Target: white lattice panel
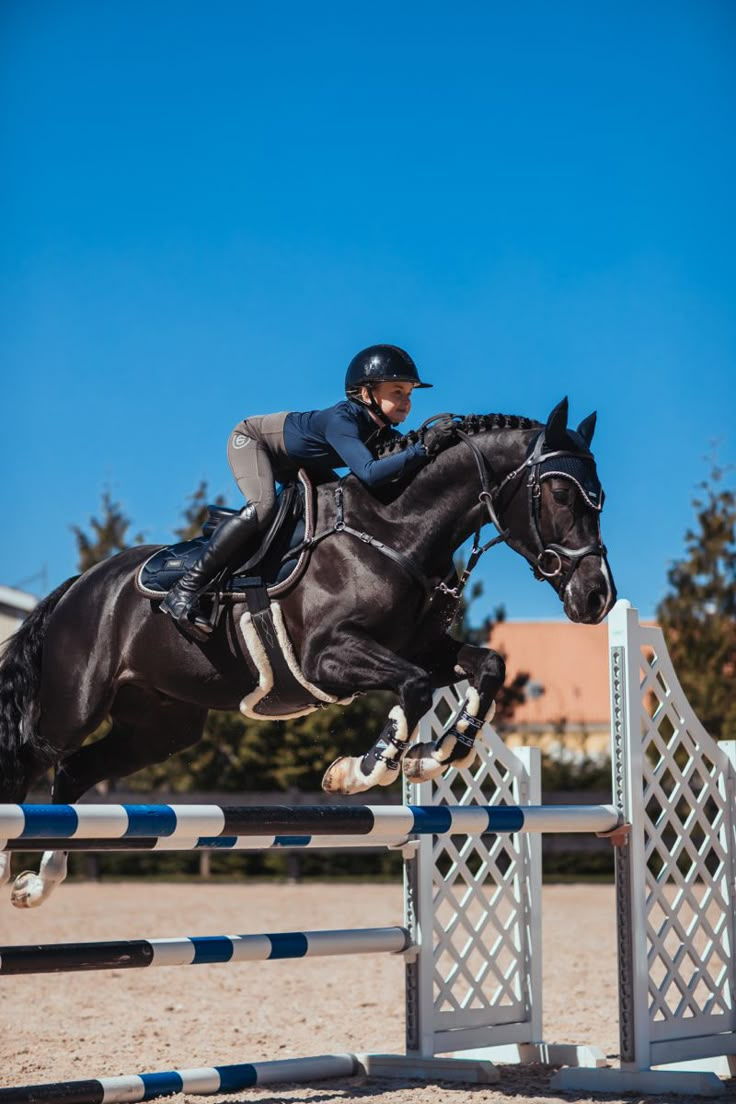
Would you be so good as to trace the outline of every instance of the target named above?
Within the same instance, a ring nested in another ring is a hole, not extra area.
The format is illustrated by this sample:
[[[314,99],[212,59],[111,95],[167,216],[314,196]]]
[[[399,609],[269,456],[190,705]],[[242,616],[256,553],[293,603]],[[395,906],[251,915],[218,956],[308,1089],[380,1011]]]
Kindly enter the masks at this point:
[[[535,923],[532,916],[532,900],[541,888],[539,838],[515,833],[479,838],[461,836],[425,840],[424,861],[432,866],[432,896],[431,907],[433,948],[431,986],[432,1027],[436,1033],[503,1025],[523,1025],[520,1033],[507,1035],[508,1040],[526,1041],[530,1036]],[[451,771],[436,783],[415,788],[410,800],[430,804],[524,804],[538,799],[538,777],[533,784],[523,758],[508,749],[492,727],[486,724],[479,737],[480,754],[469,770]],[[434,717],[428,718],[421,739],[433,739],[440,734],[450,714],[456,711],[463,687],[442,691],[435,699]]]
[[[646,924],[649,973],[649,1009],[653,1039],[671,1037],[670,1027],[681,1035],[683,1019],[689,1033],[722,1030],[724,1025],[709,1021],[731,1014],[730,963],[732,952],[730,936],[732,910],[727,845],[730,805],[723,782],[731,767],[727,757],[712,740],[692,712],[677,679],[659,630],[643,630],[640,651],[643,770],[644,841],[646,861]]]
[[[693,1057],[730,1052],[716,1037],[734,1030],[733,891],[734,772],[729,753],[708,735],[691,709],[671,663],[661,629],[638,625],[636,611],[621,602],[611,615],[611,659],[614,742],[622,768],[614,771],[614,789],[619,785],[623,811],[632,828],[626,859],[626,907],[621,907],[621,1059],[642,1068],[679,1060],[685,1040]]]

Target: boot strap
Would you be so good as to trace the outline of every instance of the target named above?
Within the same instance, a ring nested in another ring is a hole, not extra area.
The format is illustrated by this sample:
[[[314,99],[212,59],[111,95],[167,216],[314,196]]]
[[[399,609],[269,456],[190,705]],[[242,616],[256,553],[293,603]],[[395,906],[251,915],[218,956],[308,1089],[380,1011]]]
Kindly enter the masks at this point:
[[[396,722],[393,722],[394,727],[391,735],[387,737],[387,744],[390,744],[400,753],[398,757],[390,757],[379,751],[374,752],[374,758],[385,763],[388,769],[395,771],[400,770],[401,758],[403,754],[409,746],[409,741],[400,740],[396,735]]]

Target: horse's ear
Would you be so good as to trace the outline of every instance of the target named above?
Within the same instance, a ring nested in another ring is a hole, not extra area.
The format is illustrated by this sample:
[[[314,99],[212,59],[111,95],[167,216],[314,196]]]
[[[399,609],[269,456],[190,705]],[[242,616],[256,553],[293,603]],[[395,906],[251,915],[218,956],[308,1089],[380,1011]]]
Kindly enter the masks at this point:
[[[577,431],[583,439],[586,445],[590,447],[596,425],[597,413],[593,412],[582,421],[578,427]]]
[[[568,397],[565,397],[552,411],[547,420],[544,437],[545,443],[550,449],[559,449],[567,446]]]

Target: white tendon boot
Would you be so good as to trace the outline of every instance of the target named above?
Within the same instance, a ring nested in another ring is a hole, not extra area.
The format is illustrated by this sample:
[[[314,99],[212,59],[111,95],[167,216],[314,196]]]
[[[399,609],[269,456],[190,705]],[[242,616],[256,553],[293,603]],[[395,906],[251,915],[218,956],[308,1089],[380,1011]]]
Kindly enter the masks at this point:
[[[384,786],[389,785],[399,777],[401,762],[409,743],[406,717],[401,707],[397,705],[389,713],[389,723],[372,749],[364,756],[342,756],[335,759],[324,774],[322,781],[322,789],[329,793],[352,794],[365,791],[377,785]]]
[[[481,700],[476,690],[470,687],[462,705],[445,730],[435,742],[422,742],[411,747],[402,761],[402,769],[408,781],[418,783],[436,779],[450,766],[460,769],[470,766],[478,752],[475,745],[477,735],[483,724],[491,721],[495,713],[495,702],[492,703],[484,718],[477,718]]]

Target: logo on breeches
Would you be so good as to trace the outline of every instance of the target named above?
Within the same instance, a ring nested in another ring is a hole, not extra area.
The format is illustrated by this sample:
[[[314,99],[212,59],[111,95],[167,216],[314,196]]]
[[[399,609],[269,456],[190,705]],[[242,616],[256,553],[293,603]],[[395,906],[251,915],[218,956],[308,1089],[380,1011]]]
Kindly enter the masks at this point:
[[[236,433],[233,438],[232,445],[234,449],[241,449],[247,446],[251,441],[253,439],[240,433]]]

